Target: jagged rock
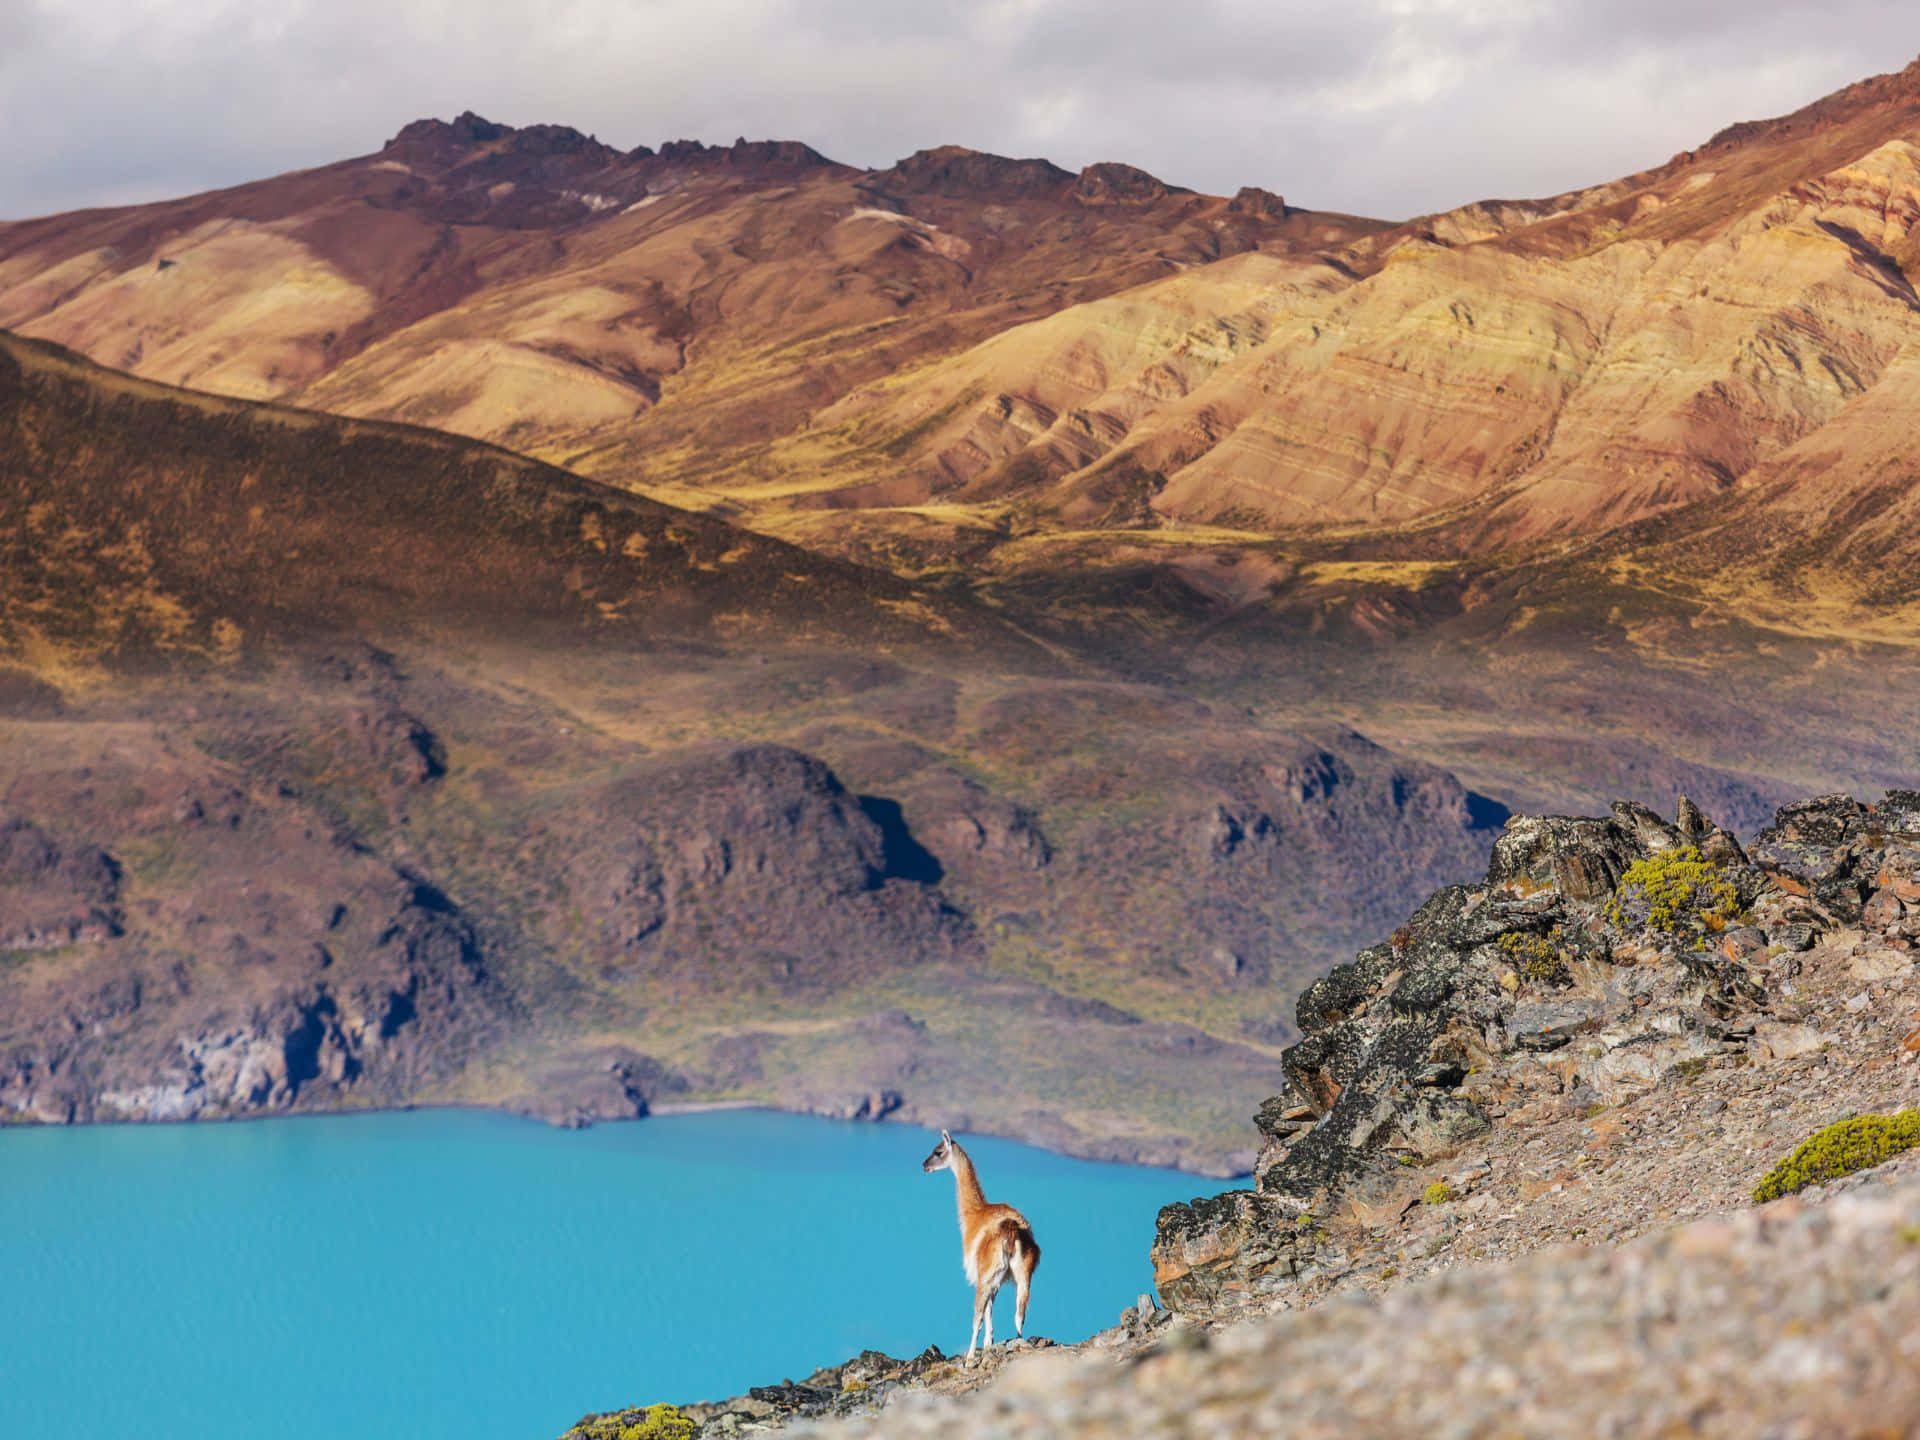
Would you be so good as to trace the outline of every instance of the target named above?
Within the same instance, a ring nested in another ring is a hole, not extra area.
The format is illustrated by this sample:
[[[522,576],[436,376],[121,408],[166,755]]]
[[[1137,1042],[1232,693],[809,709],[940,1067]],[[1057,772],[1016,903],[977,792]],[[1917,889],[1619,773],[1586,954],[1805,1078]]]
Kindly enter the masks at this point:
[[[1496,844],[1486,884],[1520,898],[1551,888],[1570,900],[1593,900],[1610,894],[1631,862],[1646,851],[1632,830],[1617,819],[1515,816]]]
[[[1242,186],[1228,203],[1229,213],[1265,220],[1284,220],[1290,212],[1286,201],[1278,194],[1255,186]]]
[[[1295,1217],[1348,1203],[1370,1213],[1400,1194],[1403,1168],[1446,1157],[1490,1130],[1511,1105],[1535,1121],[1612,1105],[1747,1048],[1776,1060],[1817,1052],[1832,1038],[1776,1003],[1793,970],[1774,961],[1806,952],[1838,924],[1868,923],[1884,943],[1854,947],[1851,970],[1865,984],[1901,979],[1913,969],[1904,927],[1920,854],[1920,799],[1897,791],[1876,807],[1836,795],[1785,807],[1747,853],[1688,800],[1671,826],[1643,807],[1620,802],[1607,818],[1513,817],[1497,843],[1483,884],[1437,891],[1395,935],[1310,985],[1297,1002],[1301,1039],[1281,1057],[1289,1088],[1263,1105],[1255,1122],[1264,1140],[1253,1189],[1163,1211],[1153,1257],[1172,1287],[1161,1292],[1171,1307],[1209,1314],[1283,1287],[1294,1263]],[[1721,932],[1664,934],[1607,902],[1633,862],[1687,843],[1713,855],[1754,919]]]
[[[1681,796],[1674,827],[1684,841],[1698,847],[1706,860],[1723,867],[1747,864],[1747,857],[1734,836],[1708,819],[1690,798]]]
[[[1235,1191],[1161,1209],[1152,1250],[1156,1284],[1163,1302],[1176,1313],[1206,1314],[1240,1308],[1257,1296],[1274,1293],[1309,1269],[1334,1263],[1338,1259],[1309,1225],[1299,1224],[1302,1211],[1254,1192]]]
[[[1813,898],[1838,923],[1852,923],[1860,918],[1866,880],[1871,871],[1862,874],[1861,844],[1866,832],[1867,809],[1849,795],[1831,795],[1784,807],[1779,811],[1774,824],[1761,832],[1751,849],[1752,859],[1778,887]],[[1889,818],[1904,815],[1897,802],[1889,807]]]
[[[1104,162],[1086,166],[1078,176],[1072,190],[1073,197],[1085,204],[1117,204],[1142,205],[1166,198],[1172,191],[1164,182],[1144,170],[1122,163]]]

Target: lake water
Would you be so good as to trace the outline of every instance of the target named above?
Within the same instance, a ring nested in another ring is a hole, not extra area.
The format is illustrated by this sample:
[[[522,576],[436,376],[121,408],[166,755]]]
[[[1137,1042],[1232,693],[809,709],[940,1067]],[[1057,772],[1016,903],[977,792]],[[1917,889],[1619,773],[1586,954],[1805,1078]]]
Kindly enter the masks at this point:
[[[379,1437],[550,1440],[585,1412],[650,1401],[720,1398],[878,1348],[896,1355],[965,1348],[971,1295],[961,1270],[951,1175],[919,1173],[934,1136],[906,1126],[859,1126],[757,1111],[666,1117],[575,1132],[481,1112],[426,1111],[209,1125],[0,1130],[0,1437],[91,1434],[231,1440]],[[1005,1141],[967,1139],[989,1197],[1024,1209],[1044,1250],[1029,1314],[1029,1333],[1073,1341],[1107,1325],[1152,1282],[1147,1256],[1158,1206],[1223,1186],[1174,1172],[1078,1162]],[[998,1304],[996,1334],[1012,1335],[1010,1284]]]

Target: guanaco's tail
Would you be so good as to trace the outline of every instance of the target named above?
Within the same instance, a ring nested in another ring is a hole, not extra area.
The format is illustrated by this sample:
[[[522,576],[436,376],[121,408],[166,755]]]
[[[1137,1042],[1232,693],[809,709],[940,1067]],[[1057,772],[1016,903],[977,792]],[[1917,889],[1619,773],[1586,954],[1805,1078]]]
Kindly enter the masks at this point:
[[[1008,1266],[1024,1269],[1029,1276],[1036,1270],[1040,1259],[1040,1250],[1030,1230],[1020,1221],[1010,1218],[999,1221],[999,1244],[1001,1253]]]

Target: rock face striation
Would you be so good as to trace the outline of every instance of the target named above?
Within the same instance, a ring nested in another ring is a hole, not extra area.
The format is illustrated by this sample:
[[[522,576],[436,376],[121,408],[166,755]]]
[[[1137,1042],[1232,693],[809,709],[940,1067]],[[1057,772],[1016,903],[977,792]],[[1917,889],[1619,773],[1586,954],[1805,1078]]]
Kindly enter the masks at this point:
[[[1390,938],[1312,984],[1297,1002],[1301,1039],[1282,1056],[1288,1086],[1255,1117],[1263,1139],[1254,1188],[1164,1209],[1152,1250],[1160,1294],[1177,1313],[1215,1315],[1269,1307],[1347,1259],[1316,1219],[1403,1204],[1405,1170],[1452,1157],[1497,1126],[1599,1112],[1712,1063],[1791,1055],[1814,1041],[1789,997],[1798,957],[1827,933],[1866,922],[1887,964],[1907,970],[1920,928],[1920,793],[1894,790],[1875,806],[1837,795],[1785,807],[1748,850],[1686,802],[1672,824],[1637,804],[1617,803],[1608,818],[1516,817],[1507,824],[1481,885],[1439,890]]]

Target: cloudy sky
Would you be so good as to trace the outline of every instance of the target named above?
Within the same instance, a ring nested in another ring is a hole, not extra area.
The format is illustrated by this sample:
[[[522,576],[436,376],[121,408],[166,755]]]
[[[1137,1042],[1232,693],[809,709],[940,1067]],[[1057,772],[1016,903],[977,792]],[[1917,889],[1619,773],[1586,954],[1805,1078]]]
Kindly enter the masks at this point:
[[[1904,66],[1920,52],[1920,3],[1900,0],[1345,0],[478,0],[0,0],[0,217],[187,193],[373,150],[409,119],[470,109],[506,123],[567,122],[622,147],[668,139],[799,138],[848,163],[882,166],[920,147],[949,142],[1066,164],[1125,159],[1174,182],[1217,192],[1257,183],[1305,205],[1397,217],[1485,197],[1547,194],[1656,164],[1732,121],[1780,113],[1860,77]]]

